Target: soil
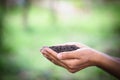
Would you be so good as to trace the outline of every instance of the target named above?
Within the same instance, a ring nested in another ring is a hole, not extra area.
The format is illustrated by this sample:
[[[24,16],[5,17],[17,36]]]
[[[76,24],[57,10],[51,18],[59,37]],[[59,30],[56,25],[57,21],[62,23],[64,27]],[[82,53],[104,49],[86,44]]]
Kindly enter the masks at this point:
[[[79,49],[80,48],[74,45],[66,45],[64,46],[52,46],[48,47],[50,48],[56,52],[58,53],[63,52],[71,51]]]

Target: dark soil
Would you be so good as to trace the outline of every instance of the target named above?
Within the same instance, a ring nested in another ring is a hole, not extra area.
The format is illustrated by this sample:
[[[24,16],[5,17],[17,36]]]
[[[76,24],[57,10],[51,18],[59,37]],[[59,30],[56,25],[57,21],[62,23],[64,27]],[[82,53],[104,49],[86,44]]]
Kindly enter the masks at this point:
[[[80,48],[74,45],[67,45],[65,46],[52,46],[48,47],[50,48],[56,52],[58,53],[62,52],[71,51],[79,49]]]

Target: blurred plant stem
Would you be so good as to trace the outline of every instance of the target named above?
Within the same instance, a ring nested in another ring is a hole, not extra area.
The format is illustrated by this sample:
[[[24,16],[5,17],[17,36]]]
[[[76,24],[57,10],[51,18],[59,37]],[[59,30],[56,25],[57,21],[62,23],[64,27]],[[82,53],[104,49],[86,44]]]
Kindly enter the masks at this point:
[[[4,0],[0,1],[0,8],[1,6],[0,10],[0,61],[1,59],[0,63],[0,69],[4,69],[3,68],[3,64],[2,66],[3,63],[3,60],[1,58],[4,57],[2,55],[4,51],[3,46],[3,34],[4,24],[3,23],[6,11],[6,4],[7,0]],[[1,79],[2,77],[2,71],[0,70],[0,80],[3,80]]]
[[[30,0],[25,0],[23,7],[23,26],[25,30],[29,30],[28,19],[29,15],[28,14],[29,12]]]
[[[4,0],[0,1],[0,3],[1,7],[0,5],[1,9],[0,10],[0,52],[2,55],[3,49],[3,33],[4,23],[3,23],[6,11],[6,4],[7,0]]]

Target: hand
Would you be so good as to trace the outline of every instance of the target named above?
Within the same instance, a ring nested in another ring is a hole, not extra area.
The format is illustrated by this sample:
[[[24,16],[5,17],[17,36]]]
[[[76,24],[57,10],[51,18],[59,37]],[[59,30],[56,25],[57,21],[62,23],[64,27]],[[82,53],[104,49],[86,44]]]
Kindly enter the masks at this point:
[[[61,45],[75,45],[81,48],[74,51],[65,52],[59,53],[59,54],[47,47],[44,47],[41,51],[44,56],[52,62],[57,65],[61,66],[65,68],[70,72],[73,73],[85,68],[91,66],[96,66],[97,64],[96,65],[97,61],[97,55],[96,51],[82,44],[78,43],[68,43],[64,44]]]
[[[73,73],[85,68],[91,66],[96,66],[115,76],[116,78],[120,79],[120,58],[116,58],[103,53],[97,51],[82,44],[78,43],[65,43],[67,44],[62,44],[63,46],[66,45],[75,45],[81,48],[73,51],[58,53],[57,53],[51,49],[47,47],[45,47],[41,49],[41,53],[48,59],[55,64],[65,68],[66,69],[70,72]]]

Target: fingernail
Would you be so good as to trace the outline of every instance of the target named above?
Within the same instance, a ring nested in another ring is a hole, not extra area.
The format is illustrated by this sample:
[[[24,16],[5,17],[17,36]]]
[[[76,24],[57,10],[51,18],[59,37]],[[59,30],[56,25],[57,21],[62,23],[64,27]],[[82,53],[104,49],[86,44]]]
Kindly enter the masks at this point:
[[[44,50],[42,48],[40,52],[43,53],[44,53]]]
[[[46,50],[41,50],[41,52],[44,56],[45,55],[47,54]]]
[[[58,59],[62,59],[62,54],[58,54],[57,57]]]

